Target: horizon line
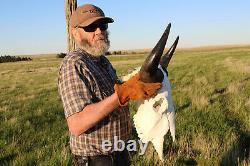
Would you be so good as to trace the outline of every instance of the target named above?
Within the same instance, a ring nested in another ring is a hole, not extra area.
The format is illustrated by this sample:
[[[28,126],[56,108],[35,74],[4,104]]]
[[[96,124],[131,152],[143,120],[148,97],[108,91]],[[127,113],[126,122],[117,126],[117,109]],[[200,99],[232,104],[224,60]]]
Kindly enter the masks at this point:
[[[198,46],[184,47],[177,47],[176,50],[180,50],[195,49],[205,49],[214,48],[212,49],[218,48],[222,48],[239,47],[246,47],[250,46],[250,43],[246,43],[248,44],[226,44],[210,45],[202,45]],[[7,55],[14,56],[23,56],[25,55],[30,56],[45,55],[49,55],[63,53],[67,53],[67,51],[65,52],[61,51],[63,52],[43,53],[37,53],[17,54],[0,54],[0,56],[9,56]],[[118,51],[128,51],[133,52],[131,51],[139,52],[141,51],[148,52],[148,50],[154,49],[152,48],[139,48],[137,49],[119,49],[109,50],[109,52]],[[165,47],[165,49],[169,48],[170,47]]]

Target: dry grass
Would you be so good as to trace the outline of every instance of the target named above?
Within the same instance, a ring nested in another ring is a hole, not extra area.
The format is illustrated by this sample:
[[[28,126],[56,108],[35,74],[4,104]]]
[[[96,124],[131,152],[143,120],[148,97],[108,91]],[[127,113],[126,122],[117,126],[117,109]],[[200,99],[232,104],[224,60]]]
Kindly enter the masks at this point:
[[[197,84],[200,84],[204,86],[208,85],[208,81],[206,77],[204,76],[197,78],[193,81]]]
[[[200,95],[194,95],[191,97],[192,105],[192,106],[197,107],[195,108],[201,109],[209,105],[209,98],[203,95],[198,96]]]
[[[240,149],[247,150],[248,144],[241,138],[249,138],[250,128],[250,118],[249,114],[250,106],[250,88],[249,61],[248,56],[250,48],[239,47],[222,49],[218,47],[213,50],[210,46],[209,48],[198,48],[186,50],[178,49],[169,67],[169,74],[173,92],[173,98],[176,111],[176,140],[174,144],[167,134],[164,146],[165,164],[158,163],[158,156],[153,147],[149,148],[146,155],[140,156],[136,154],[131,155],[132,165],[222,165],[225,157],[230,163],[237,162],[237,157],[241,157],[244,153],[238,154]],[[1,122],[0,153],[0,164],[13,165],[67,165],[72,158],[69,148],[69,141],[68,132],[61,102],[58,96],[57,85],[57,70],[62,59],[57,58],[55,54],[51,57],[47,56],[32,57],[34,61],[13,63],[0,64],[1,71],[0,74],[1,79],[0,84],[0,118]],[[128,68],[137,66],[144,60],[144,55],[135,55],[111,56],[111,61],[114,65],[118,74],[124,74]],[[249,157],[247,158],[239,158],[238,165],[245,165],[249,164]],[[135,112],[135,105],[130,105],[131,112]],[[132,138],[137,138],[135,134]]]
[[[249,97],[246,101],[245,105],[248,107],[249,107],[250,110],[250,99]]]
[[[230,57],[228,58],[227,58],[223,61],[220,63],[229,69],[230,71],[242,73],[250,73],[250,64],[242,61],[243,60],[238,60]]]
[[[238,44],[240,45],[235,44],[233,45],[218,45],[202,46],[198,47],[186,48],[179,48],[179,50],[184,51],[209,51],[214,50],[212,51],[218,50],[233,49],[249,48],[249,44]]]
[[[233,94],[239,94],[242,90],[244,86],[244,84],[239,82],[234,82],[230,84],[229,85],[227,88],[227,92]]]
[[[219,155],[222,151],[222,149],[219,149],[219,140],[216,138],[210,138],[210,140],[204,135],[201,133],[196,134],[198,135],[194,135],[192,143],[193,148],[197,150],[202,154],[204,155],[205,159],[207,159],[214,155]]]
[[[140,64],[144,61],[142,60],[126,60],[124,61],[120,61],[112,62],[113,65],[119,65],[132,64]]]

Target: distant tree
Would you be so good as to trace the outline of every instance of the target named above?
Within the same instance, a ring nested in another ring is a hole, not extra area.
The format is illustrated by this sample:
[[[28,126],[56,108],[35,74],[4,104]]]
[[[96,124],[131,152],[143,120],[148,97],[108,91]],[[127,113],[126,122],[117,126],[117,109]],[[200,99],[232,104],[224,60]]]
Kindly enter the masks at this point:
[[[7,55],[3,56],[0,56],[0,63],[13,62],[22,61],[26,61],[33,60],[31,58],[27,57],[19,57]]]
[[[122,51],[113,51],[112,54],[115,55],[121,55],[122,53]]]
[[[106,56],[113,54],[109,51],[107,51],[105,55],[108,55]]]
[[[77,7],[77,0],[65,0],[65,8],[66,24],[67,37],[68,51],[71,51],[75,49],[75,43],[71,35],[70,34],[70,29],[69,24],[70,18],[74,10],[75,11]]]

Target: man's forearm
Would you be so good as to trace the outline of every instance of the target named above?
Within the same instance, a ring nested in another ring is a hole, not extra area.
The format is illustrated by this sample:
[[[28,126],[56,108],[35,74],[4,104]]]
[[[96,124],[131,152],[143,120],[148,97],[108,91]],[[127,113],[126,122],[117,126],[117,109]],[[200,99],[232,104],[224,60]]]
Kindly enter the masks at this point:
[[[119,106],[118,99],[118,97],[116,93],[114,93],[114,94],[101,101],[97,103],[91,104],[86,106],[81,112],[74,114],[66,119],[69,127],[70,132],[75,135],[78,136],[82,133],[84,132],[95,125],[95,124],[101,120],[114,110],[116,108]]]

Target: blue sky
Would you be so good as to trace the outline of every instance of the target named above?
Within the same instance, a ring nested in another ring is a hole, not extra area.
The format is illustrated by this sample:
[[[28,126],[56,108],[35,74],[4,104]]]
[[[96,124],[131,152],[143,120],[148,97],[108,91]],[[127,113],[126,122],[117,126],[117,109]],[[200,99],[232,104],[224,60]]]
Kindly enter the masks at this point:
[[[177,0],[173,1],[167,0],[148,1],[144,0],[128,0],[124,1],[112,0],[92,0],[86,1],[82,0],[78,0],[78,6],[87,3],[92,3],[102,8],[106,15],[113,18],[115,22],[109,26],[111,45],[111,50],[120,50],[133,49],[152,48],[158,40],[168,23],[172,22],[172,27],[167,46],[171,44],[177,35],[180,35],[179,48],[213,45],[238,44],[250,44],[250,1],[244,0],[220,0],[201,1],[193,0],[185,1]],[[66,36],[64,6],[64,0],[43,0],[39,1],[31,0],[11,0],[7,1],[2,1],[0,7],[0,18],[1,22],[0,31],[0,55],[36,54],[57,53],[66,51]]]

